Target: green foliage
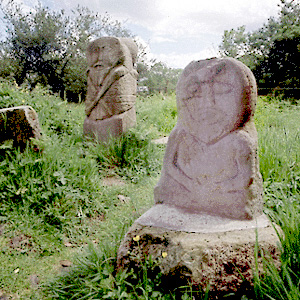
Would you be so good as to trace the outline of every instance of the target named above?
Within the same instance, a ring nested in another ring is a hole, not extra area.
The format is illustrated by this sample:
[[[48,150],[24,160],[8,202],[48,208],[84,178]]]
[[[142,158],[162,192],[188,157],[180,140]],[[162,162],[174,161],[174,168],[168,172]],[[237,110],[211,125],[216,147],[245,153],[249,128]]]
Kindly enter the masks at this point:
[[[45,90],[36,89],[33,93],[28,94],[23,90],[18,90],[8,85],[2,84],[0,91],[2,103],[5,102],[5,107],[23,104],[31,105],[38,113],[40,124],[43,130],[43,140],[38,142],[40,151],[28,148],[24,154],[12,149],[4,147],[1,154],[0,173],[1,198],[2,204],[0,211],[2,215],[6,215],[10,208],[27,206],[38,214],[42,215],[46,223],[61,227],[65,221],[78,216],[89,214],[99,208],[92,200],[99,187],[99,179],[96,179],[97,171],[96,162],[92,160],[78,160],[78,147],[82,147],[80,121],[78,113],[78,108],[73,110],[64,102],[53,96],[48,96]],[[67,143],[69,151],[63,151]],[[81,110],[82,118],[84,112]]]
[[[282,38],[274,41],[273,45],[269,52],[268,57],[262,60],[259,65],[255,67],[253,71],[260,87],[268,91],[272,91],[276,87],[277,92],[281,93],[283,98],[293,98],[300,99],[300,91],[299,84],[300,82],[298,62],[300,58],[300,34],[295,35],[290,38]]]
[[[261,58],[265,58],[268,54],[275,40],[290,38],[294,37],[297,32],[299,32],[300,24],[299,12],[300,10],[299,3],[289,0],[282,0],[280,6],[280,10],[277,18],[270,17],[264,25],[256,31],[250,32],[245,32],[245,26],[241,26],[236,29],[226,30],[225,29],[222,41],[219,47],[220,54],[223,56],[230,56],[239,59],[245,63],[249,62],[250,67],[254,66]]]
[[[13,78],[19,85],[26,83],[32,90],[38,83],[45,87],[47,86],[55,93],[59,93],[61,98],[65,98],[72,102],[78,102],[85,98],[86,91],[86,72],[87,64],[85,56],[86,47],[91,40],[102,36],[135,37],[123,27],[121,23],[113,19],[107,14],[101,16],[83,7],[77,7],[70,15],[66,15],[64,11],[53,11],[39,4],[27,13],[14,1],[10,0],[7,5],[3,3],[0,7],[5,16],[7,36],[5,41],[0,43],[0,77],[7,78]],[[139,86],[147,86],[150,94],[158,92],[168,93],[175,90],[179,75],[182,70],[169,68],[162,62],[153,61],[146,63],[144,59],[147,53],[140,43],[136,42],[139,49],[139,59],[138,70],[140,74],[139,81]]]
[[[165,95],[157,94],[150,97],[140,97],[137,102],[137,118],[139,124],[147,124],[145,130],[151,131],[155,129],[159,132],[165,136],[169,134],[176,124],[177,120],[177,112],[176,97],[174,93],[169,95]]]
[[[299,109],[287,102],[275,102],[269,103],[260,99],[256,116],[256,122],[258,129],[259,138],[260,170],[264,179],[265,201],[266,201],[265,208],[266,212],[274,223],[278,225],[280,229],[276,229],[279,237],[281,254],[280,263],[280,268],[270,257],[269,253],[258,253],[263,257],[264,271],[262,275],[256,277],[255,286],[258,299],[300,299],[299,289],[300,275],[300,255],[299,251],[300,231],[299,212],[300,214],[300,160],[298,151],[300,142],[298,129],[294,127],[294,123],[300,116]]]
[[[85,115],[83,104],[71,104],[63,101],[38,85],[32,92],[16,85],[2,82],[0,86],[0,106],[31,105],[38,113],[43,135],[42,140],[37,142],[41,152],[27,147],[24,153],[20,153],[7,144],[0,146],[0,187],[1,191],[0,226],[0,257],[3,266],[0,271],[0,289],[22,299],[125,299],[209,299],[210,295],[198,291],[196,287],[183,287],[167,288],[167,282],[157,268],[157,264],[149,258],[139,269],[115,272],[117,249],[125,233],[134,220],[153,204],[153,188],[158,179],[164,146],[154,145],[151,140],[168,134],[176,123],[176,103],[174,95],[145,97],[137,99],[137,127],[118,139],[110,140],[105,146],[82,138],[82,126]],[[265,97],[259,99],[255,119],[259,137],[260,170],[263,176],[265,188],[265,211],[281,229],[278,233],[280,237],[282,266],[279,270],[266,253],[262,253],[265,264],[265,273],[256,277],[255,285],[258,299],[299,299],[300,246],[299,242],[300,182],[299,133],[295,124],[300,116],[299,108],[284,101],[276,101]],[[79,256],[75,247],[76,258],[68,272],[59,273],[57,265],[61,259],[69,258],[72,251],[65,246],[67,240],[83,249]],[[103,185],[103,178],[116,175],[123,178],[124,185],[113,187]],[[27,277],[34,273],[42,277],[42,287],[36,290],[31,287]],[[128,199],[126,203],[118,200],[118,195],[125,195]],[[89,248],[82,245],[89,243]]]
[[[256,289],[256,293],[259,299],[272,299],[276,300],[295,299],[300,299],[300,292],[299,288],[300,276],[300,244],[300,225],[299,218],[300,208],[299,203],[300,195],[299,190],[293,193],[293,198],[298,197],[297,202],[293,202],[293,199],[282,190],[281,197],[282,201],[280,206],[275,213],[273,210],[269,212],[273,221],[281,227],[276,229],[280,242],[281,249],[280,268],[270,257],[267,253],[259,253],[263,258],[263,263],[264,269],[263,276],[257,277],[255,283]]]
[[[282,0],[279,14],[277,19],[272,17],[259,29],[252,32],[245,32],[245,26],[241,26],[236,29],[226,30],[224,33],[221,45],[219,47],[220,54],[223,56],[230,56],[238,59],[244,63],[252,69],[257,80],[260,93],[264,95],[270,93],[274,89],[282,89],[284,98],[300,98],[299,85],[300,80],[298,66],[299,56],[300,14],[300,4],[295,1]]]
[[[157,263],[148,258],[139,269],[115,272],[115,260],[116,254],[111,247],[105,243],[98,248],[91,245],[89,247],[76,262],[76,266],[68,273],[52,281],[45,286],[46,299],[133,299],[159,299],[163,300],[180,299],[185,300],[194,299],[194,293],[187,287],[179,287],[174,291],[169,291],[164,285],[162,274],[157,272]],[[197,299],[202,299],[200,294]]]
[[[150,94],[161,93],[168,94],[172,92],[175,92],[177,83],[180,75],[182,71],[181,69],[173,69],[168,67],[162,62],[153,61],[148,65],[141,62],[137,64],[137,70],[139,74],[139,78],[138,85],[141,86],[146,86],[148,89],[147,93]]]
[[[223,56],[229,56],[231,57],[238,58],[245,53],[245,49],[247,37],[245,31],[245,26],[241,26],[236,29],[237,30],[231,29],[230,31],[226,30],[225,29],[224,34],[222,38],[222,43],[219,48],[219,49]]]
[[[28,148],[24,154],[12,149],[6,145],[2,145],[1,153],[0,174],[1,199],[2,205],[0,209],[1,215],[5,216],[11,207],[22,208],[23,206],[28,208],[41,216],[47,224],[62,228],[72,222],[80,221],[80,217],[97,215],[103,213],[103,199],[98,199],[101,185],[101,179],[98,175],[99,171],[105,176],[118,175],[128,179],[133,182],[137,182],[146,176],[157,174],[161,166],[162,152],[162,146],[153,144],[150,139],[156,135],[149,132],[145,134],[138,129],[132,130],[117,139],[111,139],[107,144],[95,143],[82,139],[82,126],[84,118],[84,105],[70,104],[50,95],[46,90],[38,86],[30,93],[25,89],[16,87],[12,84],[2,83],[0,87],[0,102],[2,107],[8,107],[22,105],[30,105],[38,112],[40,125],[42,129],[43,139],[36,142],[40,150]],[[107,196],[103,192],[103,198]]]
[[[299,162],[299,153],[298,153],[300,138],[298,129],[294,125],[295,120],[300,117],[299,109],[296,106],[283,102],[284,103],[272,101],[274,103],[269,103],[263,100],[267,98],[262,98],[258,103],[257,111],[255,115],[256,124],[258,129],[259,139],[260,169],[265,183],[269,182],[281,182],[291,178],[292,171],[297,173],[300,169],[300,166],[295,162]]]
[[[7,31],[8,35],[5,41],[1,45],[1,51],[2,59],[0,65],[0,74],[4,77],[11,76],[16,80],[19,85],[25,82],[33,89],[38,82],[44,86],[49,86],[53,92],[60,93],[61,97],[67,96],[68,100],[77,102],[86,94],[86,75],[84,71],[87,65],[85,57],[85,52],[86,46],[90,40],[105,35],[124,36],[128,37],[132,35],[120,25],[121,23],[112,19],[108,14],[101,16],[92,12],[86,8],[78,8],[72,12],[72,16],[67,16],[63,10],[59,11],[52,11],[40,4],[34,7],[30,12],[26,12],[12,0],[7,4],[2,3],[1,8],[5,16]],[[11,65],[9,69],[6,69],[7,65]]]
[[[137,182],[142,176],[152,175],[160,170],[161,164],[161,154],[158,148],[160,147],[152,143],[150,137],[141,134],[135,130],[131,130],[119,138],[111,139],[106,144],[99,143],[92,147],[92,153],[99,165],[101,172],[106,172],[111,175],[115,174],[129,179],[133,182]]]

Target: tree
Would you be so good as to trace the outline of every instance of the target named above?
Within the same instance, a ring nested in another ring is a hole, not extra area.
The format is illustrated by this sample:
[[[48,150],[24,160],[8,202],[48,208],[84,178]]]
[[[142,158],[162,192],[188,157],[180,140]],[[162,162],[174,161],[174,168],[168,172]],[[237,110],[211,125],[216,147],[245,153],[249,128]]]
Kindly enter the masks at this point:
[[[272,17],[267,20],[267,23],[257,30],[250,32],[245,32],[245,26],[241,26],[236,29],[226,30],[224,32],[221,43],[219,47],[219,52],[221,56],[230,56],[246,62],[250,67],[253,66],[263,58],[267,56],[275,40],[292,37],[296,31],[299,31],[300,27],[300,5],[292,0],[281,0],[280,10],[277,18]]]
[[[300,34],[294,36],[291,38],[284,38],[274,41],[273,45],[267,57],[258,65],[254,68],[253,72],[258,82],[259,87],[268,92],[272,91],[275,88],[283,94],[285,98],[293,98],[300,99],[300,64],[299,66],[300,58]]]
[[[1,51],[3,59],[10,62],[12,67],[10,72],[18,84],[26,82],[33,88],[38,83],[49,86],[53,92],[57,92],[62,95],[67,95],[68,99],[78,101],[78,95],[84,96],[86,89],[86,75],[84,71],[87,65],[85,59],[85,49],[89,41],[96,38],[109,35],[130,37],[132,34],[121,26],[120,22],[113,20],[107,13],[103,16],[93,13],[89,9],[77,7],[73,12],[71,16],[67,16],[63,10],[56,12],[44,7],[40,4],[29,12],[25,12],[12,0],[6,6],[2,5],[1,8],[5,16],[7,32],[7,36],[6,41],[1,44]],[[0,72],[1,76],[6,75],[3,69]]]
[[[224,32],[223,39],[219,49],[221,56],[230,56],[238,59],[250,67],[253,71],[258,81],[259,88],[268,90],[279,87],[291,90],[285,93],[287,97],[293,95],[299,97],[296,91],[292,92],[291,88],[295,89],[298,85],[300,76],[297,64],[299,57],[300,15],[300,4],[292,0],[281,0],[280,10],[278,18],[269,18],[266,24],[256,31],[250,32],[245,32],[245,26],[238,27],[237,30],[232,29]]]
[[[148,65],[144,63],[138,63],[137,69],[139,73],[139,80],[138,84],[141,86],[147,86],[149,94],[151,94],[159,92],[168,93],[175,91],[179,76],[182,70],[178,69],[169,68],[165,63],[153,60]]]

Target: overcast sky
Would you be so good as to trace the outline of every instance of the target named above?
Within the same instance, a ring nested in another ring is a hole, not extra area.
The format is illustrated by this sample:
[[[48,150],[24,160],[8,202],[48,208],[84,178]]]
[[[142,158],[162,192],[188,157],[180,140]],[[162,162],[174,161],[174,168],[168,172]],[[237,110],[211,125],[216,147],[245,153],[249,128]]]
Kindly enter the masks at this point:
[[[147,43],[153,56],[159,60],[165,62],[171,67],[184,68],[190,61],[217,56],[218,46],[220,45],[224,31],[246,24],[246,30],[249,31],[260,28],[267,20],[271,16],[276,16],[279,10],[278,5],[281,0],[40,0],[42,4],[52,9],[65,9],[66,11],[79,5],[88,7],[93,11],[104,14],[106,12],[116,19],[123,22],[124,26],[137,35]],[[25,5],[30,6],[37,4],[38,0],[13,0],[19,2],[23,2]]]

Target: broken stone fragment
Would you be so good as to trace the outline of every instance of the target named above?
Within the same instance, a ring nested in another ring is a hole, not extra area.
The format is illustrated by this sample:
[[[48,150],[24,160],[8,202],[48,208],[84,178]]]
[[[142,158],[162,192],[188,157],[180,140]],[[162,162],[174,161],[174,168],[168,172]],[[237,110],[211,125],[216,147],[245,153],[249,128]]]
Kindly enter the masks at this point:
[[[7,140],[13,140],[13,147],[20,147],[21,151],[25,149],[26,145],[30,140],[32,138],[39,139],[41,135],[41,130],[39,125],[38,116],[35,110],[30,106],[20,106],[16,107],[0,109],[0,144]]]

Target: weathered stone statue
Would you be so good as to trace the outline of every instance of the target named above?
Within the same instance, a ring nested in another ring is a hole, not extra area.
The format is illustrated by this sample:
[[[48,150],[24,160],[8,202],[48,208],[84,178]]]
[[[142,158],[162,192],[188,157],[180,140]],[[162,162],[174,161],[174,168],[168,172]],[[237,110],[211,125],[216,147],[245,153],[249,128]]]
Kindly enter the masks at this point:
[[[86,107],[85,109],[86,117],[84,124],[84,134],[92,135],[100,140],[106,140],[110,136],[117,136],[136,124],[136,119],[135,108],[137,73],[134,66],[136,62],[137,54],[137,45],[130,39],[126,38],[104,37],[96,40],[89,45],[87,50],[88,70],[88,80],[87,95],[85,103]]]
[[[193,61],[184,69],[177,86],[178,122],[169,136],[164,159],[161,177],[154,191],[155,205],[137,219],[127,233],[119,249],[117,263],[120,268],[139,264],[140,258],[150,256],[157,261],[162,273],[173,281],[180,277],[205,287],[209,282],[213,291],[236,291],[243,283],[244,279],[253,280],[251,269],[254,263],[254,250],[257,239],[260,247],[274,252],[274,259],[278,259],[276,234],[263,212],[263,190],[262,179],[259,169],[257,150],[257,134],[253,119],[257,95],[256,82],[252,73],[243,63],[231,58],[215,59]]]
[[[170,136],[166,151],[161,178],[154,192],[156,203],[177,206],[195,212],[205,212],[209,214],[238,219],[251,219],[262,213],[262,180],[259,170],[257,154],[257,135],[253,118],[256,101],[256,86],[255,79],[251,71],[244,65],[233,59],[212,59],[202,61],[192,62],[185,69],[179,81],[177,89],[178,122]]]
[[[214,59],[191,62],[182,73],[177,86],[178,121],[169,138],[165,154],[161,178],[154,190],[155,206],[137,221],[145,225],[157,225],[166,226],[170,229],[189,231],[197,231],[203,225],[201,219],[205,223],[206,215],[239,220],[251,220],[262,214],[262,179],[259,169],[257,153],[257,134],[253,118],[257,98],[255,78],[250,70],[243,64],[232,58],[220,59]],[[178,214],[189,219],[177,223]],[[214,225],[219,224],[215,220]],[[193,221],[191,216],[196,217]]]

